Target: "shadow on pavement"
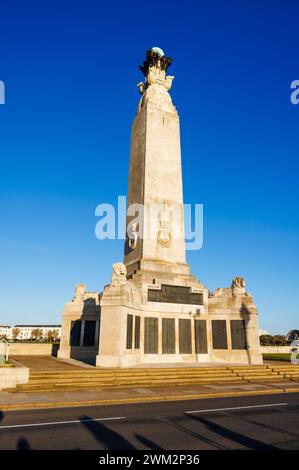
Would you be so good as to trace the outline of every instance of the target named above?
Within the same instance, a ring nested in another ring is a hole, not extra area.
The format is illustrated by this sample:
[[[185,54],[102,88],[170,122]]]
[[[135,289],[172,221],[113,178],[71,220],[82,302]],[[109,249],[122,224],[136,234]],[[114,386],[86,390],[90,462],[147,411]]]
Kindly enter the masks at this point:
[[[186,421],[181,419],[183,418],[175,418],[168,421],[167,420],[167,424],[180,432],[182,432],[193,438],[198,440],[199,441],[201,445],[200,449],[202,450],[206,449],[213,450],[225,450],[225,446],[208,437],[203,434],[201,434],[197,431],[195,431],[182,424],[182,420],[184,422]]]
[[[139,434],[135,434],[136,439],[148,449],[157,451],[161,451],[164,449],[147,438]]]
[[[19,438],[17,442],[17,446],[16,449],[19,450],[29,450],[31,449],[28,441],[26,440],[28,439],[23,438]]]
[[[30,446],[28,440],[24,438],[19,438],[16,444],[16,450],[30,450]],[[4,413],[0,410],[0,421],[2,421],[4,417]]]
[[[273,450],[277,449],[276,447],[254,439],[227,428],[203,418],[197,417],[199,416],[189,415],[191,419],[192,419],[206,426],[206,428],[224,438],[232,441],[237,443],[250,449],[259,450]]]
[[[79,419],[89,432],[93,435],[95,439],[104,449],[115,450],[135,450],[135,447],[118,433],[112,430],[108,427],[99,422],[93,420],[88,416],[81,416]]]

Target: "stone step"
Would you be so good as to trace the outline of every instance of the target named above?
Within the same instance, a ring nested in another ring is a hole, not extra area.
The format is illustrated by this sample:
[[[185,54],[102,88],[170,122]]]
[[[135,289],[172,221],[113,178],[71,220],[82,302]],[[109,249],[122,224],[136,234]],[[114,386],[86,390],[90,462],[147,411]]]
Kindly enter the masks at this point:
[[[125,373],[104,374],[95,372],[90,374],[80,375],[81,376],[70,374],[63,375],[51,374],[30,374],[30,380],[58,380],[66,378],[77,379],[86,379],[99,377],[100,378],[108,378],[106,379],[117,377],[143,377],[147,376],[152,377],[162,377],[166,379],[169,377],[181,377],[200,376],[204,377],[209,376],[224,376],[228,375],[235,374],[235,372],[224,370],[217,371],[213,372],[211,370],[208,374],[201,371],[189,371],[179,372],[175,370],[168,373],[156,373],[152,371],[145,372],[136,374],[129,371]]]
[[[89,370],[84,369],[77,371],[78,370],[48,371],[31,371],[31,375],[49,375],[53,374],[58,375],[75,375],[82,376],[90,374],[98,373],[105,374],[116,374],[114,373],[122,374],[126,374],[130,372],[135,374],[141,374],[150,372],[158,374],[161,373],[170,373],[174,371],[181,373],[187,372],[194,371],[205,373],[224,371],[230,371],[231,369],[224,367],[205,368],[193,367],[185,368],[141,368],[135,369],[131,368],[121,369],[87,369]]]
[[[238,376],[236,375],[223,377],[214,377],[176,378],[172,378],[166,381],[159,378],[150,378],[131,380],[122,380],[102,381],[98,380],[94,381],[78,381],[66,382],[62,381],[50,383],[31,383],[19,385],[18,384],[16,392],[43,392],[59,390],[70,390],[95,388],[102,389],[134,388],[141,387],[163,386],[168,385],[187,385],[198,384],[225,383],[251,382],[256,381],[272,380],[276,378],[282,380],[290,380],[293,378],[270,374],[259,375]]]
[[[259,371],[255,372],[241,372],[243,373],[237,372],[238,375],[245,376],[257,376],[261,375],[273,376],[277,376],[280,374],[277,372],[271,371],[261,372],[263,371]]]
[[[207,379],[214,378],[218,378],[220,379],[230,377],[236,377],[237,373],[232,372],[228,374],[222,372],[222,373],[206,375],[193,374],[183,375],[174,374],[166,376],[159,376],[147,374],[140,376],[129,375],[119,376],[104,377],[96,375],[92,377],[90,376],[84,378],[84,381],[88,383],[92,381],[100,381],[104,382],[115,381],[129,381],[133,380],[137,381],[146,380],[163,380],[164,382],[170,380],[177,380],[182,379],[187,380],[195,378],[202,378]],[[81,379],[77,377],[43,377],[41,378],[30,378],[29,383],[33,384],[44,383],[73,382],[77,382]]]
[[[48,382],[51,383],[61,381],[75,382],[79,380],[83,380],[89,382],[93,380],[112,381],[124,379],[125,380],[140,380],[146,378],[157,378],[166,382],[170,379],[177,379],[181,378],[190,379],[195,377],[202,378],[210,378],[217,377],[221,378],[238,375],[241,376],[247,375],[248,376],[262,376],[266,375],[270,376],[278,376],[279,372],[270,370],[258,370],[254,371],[245,369],[245,371],[237,370],[231,371],[224,369],[220,369],[207,374],[201,370],[199,371],[195,369],[183,371],[176,369],[168,370],[167,373],[157,373],[151,369],[141,372],[136,373],[131,370],[122,373],[116,372],[107,374],[100,372],[101,373],[94,372],[83,375],[71,374],[60,374],[58,375],[54,373],[48,374],[30,374],[30,383]]]
[[[185,383],[210,383],[215,382],[238,381],[242,381],[243,379],[242,377],[234,376],[216,376],[214,377],[207,377],[179,378],[171,378],[166,381],[162,379],[158,378],[148,378],[148,382],[152,384],[161,384],[165,385],[172,384],[176,384],[184,382]],[[139,381],[128,381],[124,380],[117,380],[116,383],[142,383]]]
[[[64,378],[57,379],[53,378],[51,379],[42,379],[34,380],[30,379],[28,383],[32,385],[33,386],[41,384],[70,383],[83,383],[77,378]],[[106,378],[97,377],[93,378],[86,378],[84,379],[84,383],[88,384],[92,382],[111,383],[115,383],[115,378],[111,377],[112,378]],[[141,380],[149,378],[147,377],[143,377],[145,378],[135,379],[136,380]]]
[[[93,377],[99,377],[106,378],[113,377],[117,376],[114,373],[110,374],[94,373],[82,375],[64,374],[66,375],[58,374],[40,374],[36,375],[30,373],[30,379],[36,380],[43,379],[50,379],[54,378],[59,380],[61,378],[75,378],[77,379]],[[132,376],[137,377],[148,376],[147,372],[142,374],[126,374],[123,376]]]
[[[140,375],[144,374],[151,373],[159,375],[164,374],[178,373],[182,374],[189,373],[201,373],[208,374],[221,372],[230,373],[233,369],[219,368],[211,370],[207,370],[194,368],[186,369],[178,369],[174,368],[172,369],[157,370],[155,369],[144,369],[136,370],[128,369],[114,370],[110,371],[94,369],[95,370],[84,371],[79,373],[72,371],[63,371],[65,372],[57,371],[30,371],[31,375],[36,376],[43,375],[48,376],[52,375],[63,376],[63,375],[82,376],[97,374],[106,375],[125,375],[129,374],[134,375]]]
[[[177,380],[182,379],[186,380],[196,378],[217,378],[221,379],[224,378],[237,376],[237,373],[231,373],[227,374],[221,373],[216,374],[210,374],[209,376],[202,374],[203,375],[196,374],[180,375],[174,374],[166,376],[157,376],[149,374],[145,374],[142,376],[113,376],[109,377],[95,376],[84,377],[84,381],[88,383],[92,381],[100,381],[104,382],[115,381],[119,381],[123,380],[128,381],[132,380],[139,381],[144,379],[153,380],[163,380],[165,383],[169,380]],[[39,378],[31,378],[30,376],[29,383],[33,384],[42,383],[49,383],[68,382],[70,383],[79,381],[77,377],[53,377],[49,378],[45,377]]]
[[[109,389],[160,386],[170,385],[174,386],[179,385],[187,385],[198,384],[251,382],[277,379],[282,380],[291,380],[299,376],[299,369],[294,366],[289,367],[249,366],[224,366],[222,367],[206,367],[157,368],[95,369],[90,369],[59,371],[34,371],[30,373],[29,383],[18,385],[16,391],[19,392],[42,392],[58,390],[70,390],[96,388],[101,389]]]
[[[61,382],[54,384],[41,384],[33,385],[29,383],[27,384],[21,384],[17,385],[17,392],[40,392],[60,390],[73,390],[85,388],[94,388],[105,389],[109,388],[113,389],[120,388],[128,388],[160,386],[166,386],[165,381],[159,380],[146,380],[144,381],[129,381],[105,383],[101,382],[93,382],[87,383],[77,382],[70,384]],[[200,379],[186,380],[182,379],[173,381],[168,381],[166,385],[186,385],[199,384],[222,383],[223,379],[219,378],[207,379],[202,378]],[[239,377],[230,377],[224,379],[225,382],[229,383],[244,382],[243,378]]]
[[[142,377],[146,376],[165,377],[163,378],[174,376],[179,376],[186,377],[195,375],[198,376],[205,376],[224,375],[228,375],[233,372],[226,372],[226,371],[214,373],[205,374],[196,372],[191,372],[186,373],[179,373],[173,372],[169,374],[157,374],[153,373],[133,374],[129,373],[125,374],[97,374],[77,375],[68,374],[66,375],[58,375],[54,374],[48,375],[38,374],[40,375],[34,375],[30,374],[30,379],[34,380],[45,379],[49,379],[54,378],[59,380],[61,378],[74,378],[83,380],[88,378],[99,377],[105,378],[122,377]]]
[[[232,368],[231,371],[239,373],[267,373],[273,369],[259,369],[247,368],[249,369]]]
[[[231,370],[248,370],[252,369],[253,370],[257,370],[261,369],[262,370],[269,369],[269,366],[267,365],[243,365],[239,366],[226,366]]]
[[[273,372],[272,369],[255,369],[257,370],[251,369],[232,369],[232,373],[233,372],[240,374],[267,374]]]
[[[271,368],[276,369],[295,369],[299,370],[299,364],[295,364],[287,363],[286,364],[280,365],[272,365]]]
[[[277,371],[278,374],[283,376],[284,375],[288,375],[293,374],[298,375],[298,374],[297,372],[289,371]]]
[[[243,376],[244,380],[250,381],[253,382],[251,381],[272,380],[285,380],[285,377],[281,375],[270,375],[266,374],[268,375],[245,375]]]
[[[226,381],[234,378],[242,380],[242,376],[231,375],[229,376],[224,376],[202,377],[193,376],[189,377],[173,377],[165,379],[165,378],[148,377],[138,378],[118,378],[103,380],[99,378],[91,379],[82,381],[78,380],[71,379],[67,380],[35,381],[31,381],[27,382],[32,386],[52,384],[64,384],[85,383],[87,386],[92,383],[100,383],[104,384],[109,383],[146,383],[144,382],[151,383],[160,382],[164,384],[173,383],[177,383],[181,381],[188,382],[192,382],[195,380],[213,381],[214,380],[222,381]]]
[[[273,370],[276,372],[280,374],[286,373],[290,373],[299,374],[299,370],[286,369],[282,369],[280,370]]]

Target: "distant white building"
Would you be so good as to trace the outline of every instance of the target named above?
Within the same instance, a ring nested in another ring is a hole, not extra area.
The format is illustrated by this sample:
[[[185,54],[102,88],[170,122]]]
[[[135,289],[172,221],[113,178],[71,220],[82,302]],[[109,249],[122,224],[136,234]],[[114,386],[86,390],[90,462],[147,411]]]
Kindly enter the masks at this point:
[[[4,325],[0,325],[0,338],[5,335],[9,339],[14,339],[14,334],[18,329],[18,333],[15,339],[20,340],[30,340],[34,335],[34,330],[41,330],[41,338],[45,340],[48,339],[48,332],[51,331],[51,332],[56,331],[57,333],[57,339],[60,339],[61,333],[61,325],[16,325],[12,326]]]
[[[10,339],[11,331],[11,326],[9,325],[0,325],[0,338],[3,337],[7,337],[5,338]]]
[[[259,329],[259,337],[263,335],[268,335],[270,334],[268,330],[264,329]]]

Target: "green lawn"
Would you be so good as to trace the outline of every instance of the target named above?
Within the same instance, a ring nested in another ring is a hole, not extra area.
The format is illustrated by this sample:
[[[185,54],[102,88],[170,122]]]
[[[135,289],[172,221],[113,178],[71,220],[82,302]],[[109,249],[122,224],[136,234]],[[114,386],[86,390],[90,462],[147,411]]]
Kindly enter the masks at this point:
[[[263,359],[266,360],[273,360],[286,361],[290,362],[290,358],[291,354],[289,353],[282,353],[272,354],[268,353],[270,354],[263,354]]]

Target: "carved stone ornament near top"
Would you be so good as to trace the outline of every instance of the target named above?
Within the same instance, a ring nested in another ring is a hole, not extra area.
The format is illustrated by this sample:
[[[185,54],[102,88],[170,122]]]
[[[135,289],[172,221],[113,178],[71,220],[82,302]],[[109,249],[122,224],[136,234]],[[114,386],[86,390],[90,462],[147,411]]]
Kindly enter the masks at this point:
[[[231,288],[234,295],[244,295],[246,292],[246,286],[245,279],[242,277],[238,276],[233,278]]]
[[[147,51],[146,55],[146,59],[139,68],[145,77],[145,83],[141,82],[137,85],[140,93],[145,98],[157,99],[157,95],[164,96],[165,100],[165,104],[172,105],[170,97],[167,92],[170,90],[174,76],[166,75],[167,70],[172,62],[172,58],[165,56],[163,51],[159,48],[152,48]],[[142,99],[140,107],[144,104]]]

